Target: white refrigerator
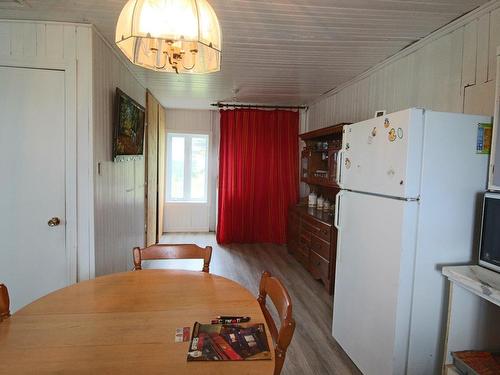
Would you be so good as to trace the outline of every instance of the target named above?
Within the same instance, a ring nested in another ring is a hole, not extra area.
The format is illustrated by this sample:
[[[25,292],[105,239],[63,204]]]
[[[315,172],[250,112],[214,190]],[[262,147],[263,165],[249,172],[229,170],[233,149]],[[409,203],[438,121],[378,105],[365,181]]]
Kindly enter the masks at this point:
[[[445,281],[440,270],[442,266],[472,262],[475,251],[475,240],[481,193],[485,191],[487,179],[488,155],[477,153],[478,123],[492,123],[489,117],[437,112],[420,109],[410,109],[344,127],[343,148],[341,153],[340,192],[337,197],[334,223],[339,232],[338,240],[332,335],[365,375],[415,374],[426,375],[441,373],[443,344],[447,313],[446,305],[447,293]]]

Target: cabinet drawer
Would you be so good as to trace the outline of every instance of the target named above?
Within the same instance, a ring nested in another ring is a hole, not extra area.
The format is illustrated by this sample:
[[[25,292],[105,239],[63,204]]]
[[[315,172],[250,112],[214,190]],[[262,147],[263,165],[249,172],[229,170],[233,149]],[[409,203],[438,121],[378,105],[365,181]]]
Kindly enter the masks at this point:
[[[330,261],[330,254],[331,256],[330,249],[330,243],[325,241],[314,235],[311,235],[310,248],[310,249],[318,254],[325,259],[325,260]]]
[[[304,249],[302,246],[299,246],[294,254],[297,260],[307,268],[308,268],[309,264],[309,251]]]
[[[302,228],[301,232],[300,230],[299,243],[307,247],[309,247],[311,239],[311,235],[310,232],[306,231]]]
[[[306,215],[306,219],[303,223],[308,230],[312,233],[316,235],[324,240],[329,242],[330,241],[331,233],[331,227],[321,222],[307,216]]]
[[[325,284],[329,284],[329,269],[330,264],[323,258],[313,251],[310,251],[310,260],[309,264],[310,270],[314,277],[318,279],[322,279]]]

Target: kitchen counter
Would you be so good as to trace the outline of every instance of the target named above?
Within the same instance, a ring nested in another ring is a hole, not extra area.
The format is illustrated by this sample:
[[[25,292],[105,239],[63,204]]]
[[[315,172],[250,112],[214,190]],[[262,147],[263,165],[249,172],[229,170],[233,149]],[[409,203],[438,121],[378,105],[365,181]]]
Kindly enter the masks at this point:
[[[318,220],[327,225],[332,226],[333,224],[333,217],[334,215],[332,211],[327,212],[318,210],[315,208],[309,207],[305,204],[300,204],[295,206],[294,205],[294,209],[298,211],[301,214],[307,215],[312,217]]]

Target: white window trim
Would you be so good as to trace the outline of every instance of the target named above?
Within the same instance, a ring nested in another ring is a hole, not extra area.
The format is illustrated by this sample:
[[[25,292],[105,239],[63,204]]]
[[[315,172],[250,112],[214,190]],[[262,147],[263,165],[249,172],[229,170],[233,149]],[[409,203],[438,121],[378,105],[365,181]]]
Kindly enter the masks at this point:
[[[209,204],[209,194],[210,194],[208,185],[210,172],[209,168],[211,133],[199,131],[183,131],[167,130],[166,166],[167,170],[165,174],[166,178],[166,186],[165,203],[170,204]],[[170,174],[172,170],[172,159],[170,155],[171,145],[173,136],[183,136],[185,140],[184,157],[184,196],[190,195],[191,178],[192,145],[191,138],[198,136],[202,136],[207,138],[207,154],[205,160],[205,196],[201,199],[183,199],[172,198],[171,195]]]

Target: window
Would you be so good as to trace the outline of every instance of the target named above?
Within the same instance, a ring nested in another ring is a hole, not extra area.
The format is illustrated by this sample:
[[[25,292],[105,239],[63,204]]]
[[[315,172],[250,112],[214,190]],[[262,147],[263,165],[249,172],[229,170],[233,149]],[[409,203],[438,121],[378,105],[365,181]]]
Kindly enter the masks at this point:
[[[207,202],[208,157],[209,136],[202,134],[190,134],[168,133],[167,138],[167,202]]]

